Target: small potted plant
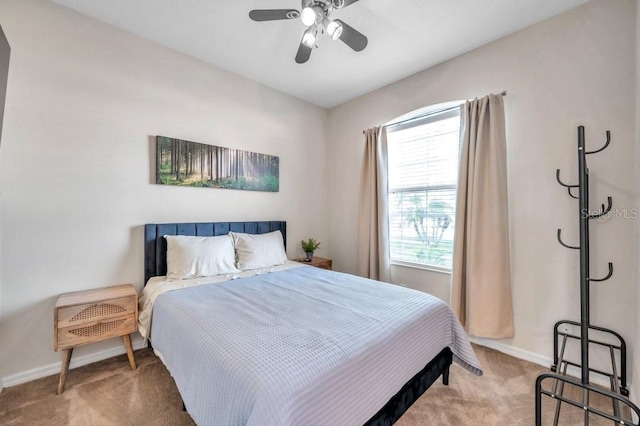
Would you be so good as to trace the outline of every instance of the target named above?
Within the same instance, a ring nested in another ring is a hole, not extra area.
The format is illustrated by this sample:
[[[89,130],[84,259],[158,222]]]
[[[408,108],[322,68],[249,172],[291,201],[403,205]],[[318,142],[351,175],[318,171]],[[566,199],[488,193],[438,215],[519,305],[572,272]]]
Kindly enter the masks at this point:
[[[309,262],[312,260],[314,252],[320,246],[320,242],[319,242],[312,238],[307,239],[309,240],[303,240],[301,241],[301,245],[303,250],[306,254],[306,258]]]

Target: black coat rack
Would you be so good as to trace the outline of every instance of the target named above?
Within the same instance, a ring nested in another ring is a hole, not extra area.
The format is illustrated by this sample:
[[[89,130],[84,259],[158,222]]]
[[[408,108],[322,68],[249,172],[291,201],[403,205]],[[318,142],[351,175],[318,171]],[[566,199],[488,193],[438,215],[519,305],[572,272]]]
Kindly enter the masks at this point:
[[[611,141],[611,133],[606,131],[606,143],[601,148],[594,151],[587,151],[585,147],[585,126],[578,126],[578,184],[565,184],[560,177],[560,170],[556,170],[556,178],[559,184],[567,189],[569,196],[578,200],[579,210],[579,246],[568,245],[563,241],[561,229],[557,231],[557,240],[563,247],[580,251],[580,296],[581,322],[565,320],[558,321],[554,327],[554,363],[550,369],[555,373],[543,373],[536,379],[536,426],[542,426],[542,394],[556,399],[554,426],[558,424],[562,402],[584,410],[584,424],[588,426],[590,413],[613,421],[620,425],[639,426],[631,418],[631,411],[640,417],[640,409],[627,399],[629,394],[626,378],[626,344],[620,334],[608,329],[591,324],[590,315],[590,283],[607,281],[613,274],[613,264],[608,262],[608,274],[602,278],[593,278],[590,273],[589,238],[589,221],[607,216],[613,206],[613,199],[607,196],[607,205],[602,204],[600,212],[589,211],[589,172],[586,159],[588,155],[596,154],[606,149]],[[606,372],[589,366],[589,352],[592,345],[608,348],[611,359],[611,372]],[[602,407],[597,408],[589,404],[590,391],[612,399],[612,412],[603,411]],[[580,341],[580,363],[565,359],[565,350],[570,339]],[[590,385],[590,373],[598,374],[607,377],[611,385],[610,392]],[[583,388],[582,400],[577,401],[564,396],[564,387],[566,383]],[[568,366],[580,368],[581,376],[580,381],[566,375]],[[607,337],[605,342],[590,336],[590,331],[596,331],[599,336]],[[580,336],[575,335],[570,331],[574,326],[580,328]],[[547,381],[552,383],[549,390],[542,385]],[[620,374],[617,370],[617,357],[620,361]],[[572,191],[577,188],[577,197]]]

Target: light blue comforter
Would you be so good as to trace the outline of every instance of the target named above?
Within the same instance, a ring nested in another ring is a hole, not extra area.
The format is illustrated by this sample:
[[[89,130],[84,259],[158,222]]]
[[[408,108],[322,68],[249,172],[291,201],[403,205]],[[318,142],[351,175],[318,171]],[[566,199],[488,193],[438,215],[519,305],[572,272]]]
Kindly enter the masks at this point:
[[[439,299],[418,291],[335,272],[309,267],[303,267],[251,277],[167,292],[158,297],[153,308],[152,343],[174,378],[189,413],[199,425],[361,425],[374,415],[395,393],[445,347],[451,347],[456,362],[479,376],[482,372],[465,333],[451,309]]]

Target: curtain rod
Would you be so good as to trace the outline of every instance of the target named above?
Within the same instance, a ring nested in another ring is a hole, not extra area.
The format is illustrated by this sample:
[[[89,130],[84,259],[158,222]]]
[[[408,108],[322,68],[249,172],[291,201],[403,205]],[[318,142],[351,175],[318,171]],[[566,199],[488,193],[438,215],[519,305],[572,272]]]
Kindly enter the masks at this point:
[[[386,125],[387,126],[391,126],[422,118],[435,113],[439,113],[457,108],[459,107],[453,107],[444,110],[434,111],[434,112],[423,115],[422,115],[398,122],[396,122]],[[500,93],[501,96],[507,96],[507,91],[505,90]],[[363,130],[361,133],[366,134],[366,130]]]

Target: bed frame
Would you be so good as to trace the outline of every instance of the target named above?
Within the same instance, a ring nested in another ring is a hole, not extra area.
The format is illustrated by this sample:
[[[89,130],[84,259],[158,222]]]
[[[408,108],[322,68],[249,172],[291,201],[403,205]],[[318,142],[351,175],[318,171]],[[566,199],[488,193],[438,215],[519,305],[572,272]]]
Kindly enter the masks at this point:
[[[150,277],[166,275],[166,244],[165,235],[208,236],[224,235],[230,232],[261,234],[280,230],[283,236],[286,249],[286,221],[261,221],[257,222],[232,222],[145,224],[144,249],[144,270],[145,286]],[[452,353],[449,348],[445,348],[419,372],[370,419],[365,426],[385,426],[394,424],[422,394],[441,376],[444,384],[448,386],[449,369],[452,362]]]

